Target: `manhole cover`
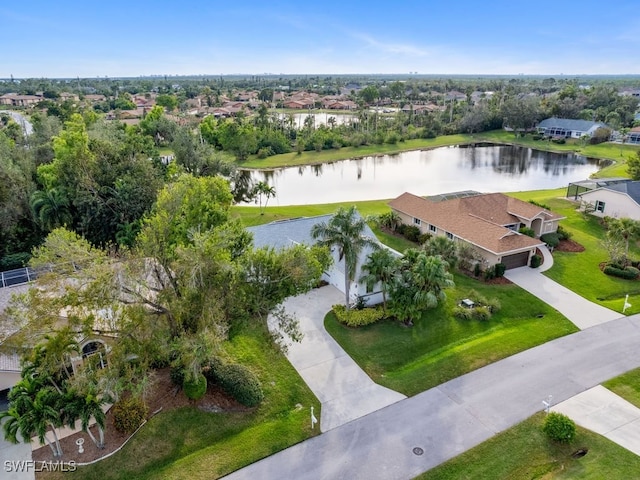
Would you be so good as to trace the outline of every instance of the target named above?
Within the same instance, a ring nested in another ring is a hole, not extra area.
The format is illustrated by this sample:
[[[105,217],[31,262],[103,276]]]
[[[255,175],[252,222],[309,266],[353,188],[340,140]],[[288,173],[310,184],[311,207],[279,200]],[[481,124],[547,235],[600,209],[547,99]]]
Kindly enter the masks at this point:
[[[414,447],[413,450],[412,450],[415,455],[421,455],[425,452],[424,451],[422,448],[418,447]]]

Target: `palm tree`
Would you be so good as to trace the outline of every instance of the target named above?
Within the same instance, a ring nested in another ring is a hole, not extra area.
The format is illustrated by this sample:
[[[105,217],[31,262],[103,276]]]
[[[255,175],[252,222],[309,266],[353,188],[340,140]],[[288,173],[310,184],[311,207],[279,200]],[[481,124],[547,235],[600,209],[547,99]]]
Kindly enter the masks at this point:
[[[68,198],[61,189],[52,188],[46,191],[37,191],[32,194],[30,201],[30,205],[37,223],[45,230],[51,230],[57,227],[63,226],[71,223],[72,219],[69,209],[70,204]]]
[[[425,252],[428,256],[441,256],[448,264],[452,269],[458,264],[458,249],[456,243],[445,236],[437,235],[430,238],[422,247]]]
[[[379,282],[381,283],[381,289],[383,301],[383,310],[386,315],[386,295],[388,286],[393,279],[397,268],[397,261],[393,254],[386,248],[382,248],[372,252],[369,256],[366,263],[362,265],[362,269],[365,273],[360,280],[366,283],[369,289]]]
[[[366,226],[365,220],[358,213],[354,205],[348,208],[341,207],[328,222],[316,223],[311,230],[311,234],[314,239],[318,239],[318,244],[330,247],[336,247],[338,251],[338,261],[344,260],[345,301],[346,309],[350,309],[350,282],[354,279],[359,256],[364,247],[369,247],[375,250],[379,248],[378,243],[372,238],[363,234]]]
[[[262,202],[262,196],[265,195],[265,201],[264,208],[267,208],[268,201],[271,197],[275,197],[276,193],[275,188],[269,185],[265,182],[261,181],[255,185],[254,190],[254,194],[258,196],[260,207],[260,214],[263,215],[264,213]]]
[[[609,219],[607,224],[609,229],[608,235],[615,238],[617,236],[622,237],[625,241],[625,252],[624,257],[626,262],[628,258],[629,242],[636,239],[640,236],[640,222],[637,221],[630,218],[621,218],[619,219]]]
[[[65,422],[70,428],[74,428],[76,420],[80,419],[83,432],[87,433],[96,446],[100,449],[104,449],[104,433],[106,416],[102,408],[106,402],[103,397],[99,397],[93,390],[85,395],[76,395],[72,394],[65,402],[64,412]],[[89,427],[90,422],[92,418],[95,419],[99,435],[99,440],[96,439]]]

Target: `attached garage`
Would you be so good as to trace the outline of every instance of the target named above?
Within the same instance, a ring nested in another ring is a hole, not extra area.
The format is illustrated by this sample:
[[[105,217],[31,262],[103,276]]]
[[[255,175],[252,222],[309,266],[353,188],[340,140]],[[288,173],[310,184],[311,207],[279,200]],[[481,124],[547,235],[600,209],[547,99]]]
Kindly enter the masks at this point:
[[[505,265],[507,270],[524,266],[528,266],[529,256],[529,251],[519,253],[505,256],[502,257],[501,263]]]

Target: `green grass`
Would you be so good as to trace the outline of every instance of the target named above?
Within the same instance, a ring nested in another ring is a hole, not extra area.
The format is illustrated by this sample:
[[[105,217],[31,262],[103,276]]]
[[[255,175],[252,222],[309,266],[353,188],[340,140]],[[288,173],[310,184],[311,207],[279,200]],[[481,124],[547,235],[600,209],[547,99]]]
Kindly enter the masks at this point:
[[[563,445],[552,442],[541,431],[544,414],[540,413],[484,442],[476,447],[421,475],[416,479],[423,480],[507,480],[535,479],[554,480],[577,480],[628,479],[637,478],[640,471],[640,457],[605,438],[588,430],[578,427],[576,439],[570,445]],[[581,448],[588,448],[587,455],[579,459],[572,458],[571,454]]]
[[[598,218],[593,216],[586,216],[576,211],[577,204],[564,198],[565,189],[531,192],[519,192],[509,194],[524,201],[534,200],[550,206],[553,211],[567,217],[559,223],[573,234],[572,239],[584,246],[586,251],[577,253],[563,252],[554,252],[554,266],[544,274],[550,278],[589,300],[621,313],[626,293],[630,295],[629,302],[633,305],[624,313],[629,314],[640,313],[640,282],[621,279],[603,274],[599,267],[600,263],[608,261],[609,257],[601,242],[605,237],[605,232]],[[640,254],[640,249],[634,245],[630,245],[630,256],[637,259]]]
[[[604,386],[631,403],[640,408],[640,368],[637,368],[603,383]]]
[[[207,413],[194,408],[184,408],[160,413],[148,422],[132,440],[117,454],[94,465],[80,468],[75,474],[66,474],[64,478],[101,479],[143,479],[172,478],[206,479],[217,478],[319,433],[310,429],[309,418],[309,409],[312,404],[319,413],[320,404],[294,369],[282,354],[268,346],[260,333],[246,331],[235,336],[226,347],[230,355],[253,369],[260,378],[265,394],[265,401],[258,408],[247,412],[225,413]],[[41,476],[46,479],[63,478],[58,474]],[[298,403],[303,408],[295,408]]]
[[[325,319],[325,328],[373,380],[382,385],[410,396],[498,360],[564,335],[577,331],[576,327],[559,313],[515,285],[488,285],[462,275],[455,275],[456,287],[447,291],[447,302],[435,309],[427,311],[412,327],[406,327],[397,322],[388,320],[369,326],[355,329],[346,327],[339,323],[330,312]],[[503,308],[490,321],[464,321],[453,318],[451,310],[472,288],[488,298],[498,298]]]
[[[318,152],[310,151],[299,154],[295,152],[272,156],[265,159],[259,159],[255,156],[239,165],[244,168],[270,168],[331,162],[359,157],[400,153],[404,151],[428,149],[444,146],[482,142],[520,145],[540,150],[559,152],[575,152],[588,157],[606,159],[613,161],[612,165],[600,170],[595,176],[601,177],[622,176],[628,176],[626,172],[626,160],[640,150],[639,146],[608,143],[596,145],[582,145],[580,141],[569,140],[566,144],[560,145],[545,141],[537,141],[532,139],[531,134],[524,137],[515,137],[513,133],[500,130],[496,130],[471,135],[467,134],[446,135],[431,139],[414,139],[394,144],[370,145],[358,147],[346,147]]]

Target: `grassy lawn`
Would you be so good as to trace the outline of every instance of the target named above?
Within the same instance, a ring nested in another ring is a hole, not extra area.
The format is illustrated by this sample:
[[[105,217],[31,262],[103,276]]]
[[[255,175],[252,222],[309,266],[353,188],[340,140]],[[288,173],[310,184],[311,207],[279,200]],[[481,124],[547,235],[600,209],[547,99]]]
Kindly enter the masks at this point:
[[[606,235],[597,217],[590,216],[586,218],[576,210],[577,204],[564,198],[565,189],[530,192],[517,192],[510,195],[525,201],[534,200],[550,206],[552,210],[567,217],[560,224],[573,234],[573,239],[585,247],[585,251],[580,253],[554,252],[554,266],[544,274],[591,301],[595,302],[613,310],[621,312],[626,294],[630,294],[629,301],[633,306],[624,313],[629,314],[640,313],[640,281],[625,280],[605,275],[600,271],[599,264],[608,260],[608,255],[601,243]],[[630,245],[630,255],[636,259],[640,254],[638,247]]]
[[[410,328],[393,321],[384,321],[370,326],[354,329],[339,324],[331,312],[325,319],[325,327],[354,360],[378,383],[407,395],[414,395],[465,373],[555,338],[577,331],[576,327],[559,313],[515,285],[488,285],[462,275],[455,275],[456,287],[447,291],[446,303],[428,312]],[[489,321],[464,321],[455,319],[451,313],[452,308],[473,289],[489,298],[498,298],[503,308]]]
[[[227,346],[228,353],[241,362],[251,367],[260,378],[265,394],[265,401],[256,409],[248,412],[226,413],[208,413],[192,408],[186,408],[160,413],[148,422],[140,431],[122,450],[111,457],[91,466],[79,468],[75,474],[68,473],[63,478],[102,479],[151,479],[164,478],[206,479],[217,478],[317,434],[319,430],[311,431],[309,423],[309,407],[314,404],[316,413],[320,411],[320,404],[284,356],[271,347],[266,346],[264,339],[258,332],[244,332],[235,336]],[[47,480],[62,477],[60,473],[38,476]],[[295,408],[298,403],[303,408]]]
[[[541,430],[544,414],[540,413],[449,461],[417,477],[421,480],[441,480],[484,479],[499,480],[542,479],[546,480],[593,479],[626,479],[637,478],[640,470],[640,458],[634,454],[603,437],[577,426],[577,437],[571,445],[556,444],[548,439]],[[572,458],[571,454],[581,448],[588,448],[587,455],[579,459]]]
[[[631,403],[640,408],[640,368],[637,368],[603,383],[604,386]]]

